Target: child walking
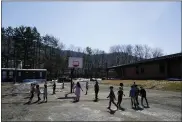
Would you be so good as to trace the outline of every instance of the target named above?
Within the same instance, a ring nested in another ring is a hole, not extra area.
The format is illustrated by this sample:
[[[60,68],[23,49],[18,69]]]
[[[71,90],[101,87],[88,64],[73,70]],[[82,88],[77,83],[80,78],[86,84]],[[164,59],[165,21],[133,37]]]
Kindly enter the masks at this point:
[[[44,87],[44,100],[46,103],[47,101],[47,84],[45,82]],[[46,101],[45,100],[46,98]]]
[[[118,107],[114,100],[116,100],[116,98],[113,90],[113,86],[110,86],[110,92],[108,97],[107,98],[111,99],[109,100],[109,104],[108,109],[110,109],[111,105],[111,101],[117,108],[118,110]]]
[[[131,105],[132,109],[134,104],[135,110],[137,105],[136,100],[136,90],[134,85],[132,85],[131,88],[130,92],[129,97],[131,97]]]
[[[35,89],[35,85],[33,84],[31,84],[31,92],[30,90],[31,94],[29,101],[30,102],[31,102],[34,96]]]
[[[123,92],[123,87],[119,87],[118,96],[118,100],[117,104],[118,108],[122,109],[121,108],[121,104],[123,96],[124,95],[125,97],[125,94]]]
[[[41,100],[40,95],[40,90],[39,85],[36,85],[36,89],[38,100],[39,102]]]
[[[98,81],[97,80],[94,86],[95,96],[95,101],[98,101],[98,97],[99,87]]]
[[[72,88],[74,94],[74,89],[75,85],[74,80],[72,83]]]
[[[79,82],[77,82],[76,86],[73,88],[76,89],[75,92],[76,97],[75,100],[77,102],[79,102],[80,96],[80,90],[82,90],[83,91]]]
[[[140,92],[141,98],[141,105],[144,106],[143,104],[143,100],[144,98],[147,104],[147,107],[149,107],[149,106],[146,95],[146,91],[143,87],[139,87],[141,88]]]
[[[85,95],[87,95],[88,89],[88,80],[86,83],[86,91]]]
[[[53,94],[55,94],[56,86],[55,80],[53,83]]]

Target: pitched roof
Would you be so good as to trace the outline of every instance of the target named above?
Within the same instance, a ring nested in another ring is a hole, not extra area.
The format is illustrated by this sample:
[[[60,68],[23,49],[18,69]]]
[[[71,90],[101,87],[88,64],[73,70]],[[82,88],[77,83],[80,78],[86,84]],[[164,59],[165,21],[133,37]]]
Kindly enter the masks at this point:
[[[120,65],[109,67],[107,68],[110,69],[124,66],[136,65],[135,64],[147,63],[155,61],[163,60],[168,59],[172,59],[182,57],[182,53],[175,53],[177,54],[173,54],[159,57],[155,58],[148,59],[139,61],[132,63],[131,63]]]

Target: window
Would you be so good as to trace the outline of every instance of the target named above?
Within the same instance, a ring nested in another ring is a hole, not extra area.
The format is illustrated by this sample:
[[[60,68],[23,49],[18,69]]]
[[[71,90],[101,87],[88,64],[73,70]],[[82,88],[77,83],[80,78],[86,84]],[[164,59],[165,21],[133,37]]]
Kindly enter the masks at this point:
[[[42,72],[40,72],[40,77],[42,77]]]
[[[21,72],[18,72],[18,76],[21,76]]]
[[[164,64],[160,64],[159,67],[160,74],[161,73],[165,73],[165,68]]]
[[[144,73],[144,68],[141,68],[141,73]]]
[[[10,71],[9,74],[9,78],[13,78],[13,71]]]
[[[3,76],[3,78],[4,80],[7,76],[7,72],[5,71],[2,72]]]

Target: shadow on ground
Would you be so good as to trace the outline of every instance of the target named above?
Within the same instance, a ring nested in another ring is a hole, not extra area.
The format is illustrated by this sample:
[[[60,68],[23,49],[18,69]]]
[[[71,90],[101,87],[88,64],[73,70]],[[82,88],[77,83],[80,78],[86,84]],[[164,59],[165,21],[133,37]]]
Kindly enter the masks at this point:
[[[74,99],[76,97],[58,97],[60,98],[56,98],[59,99]]]
[[[138,111],[138,110],[142,111],[143,109],[143,108],[139,106],[135,108],[133,106],[132,109]]]
[[[125,111],[125,108],[121,107],[120,109],[121,111]]]
[[[148,106],[142,106],[145,108],[151,108]]]
[[[117,110],[109,109],[109,111],[108,112],[113,115],[113,113],[114,115]]]
[[[27,101],[29,102],[24,103],[24,105],[28,105],[35,104],[39,102],[39,100],[38,100],[34,102]]]
[[[9,94],[5,94],[1,95],[2,97],[3,98],[7,96],[17,96],[19,94],[30,94],[28,93],[13,93]]]

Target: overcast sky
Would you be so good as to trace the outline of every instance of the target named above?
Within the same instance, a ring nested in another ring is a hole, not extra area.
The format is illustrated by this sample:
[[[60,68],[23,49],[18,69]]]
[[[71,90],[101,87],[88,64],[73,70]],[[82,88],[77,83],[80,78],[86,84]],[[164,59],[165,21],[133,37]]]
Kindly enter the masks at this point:
[[[158,47],[164,50],[165,53],[168,54],[177,53],[181,51],[181,7],[180,2],[2,2],[2,26],[5,27],[9,26],[16,27],[21,25],[28,26],[36,26],[41,35],[50,34],[58,38],[68,47],[72,44],[83,48],[87,46],[94,48],[98,48],[107,52],[109,51],[110,46],[118,44],[146,44],[152,47]]]

